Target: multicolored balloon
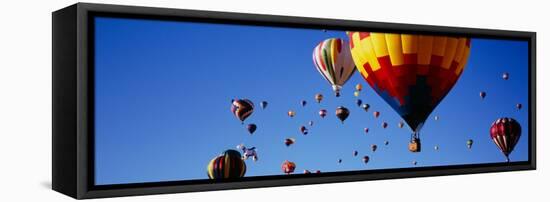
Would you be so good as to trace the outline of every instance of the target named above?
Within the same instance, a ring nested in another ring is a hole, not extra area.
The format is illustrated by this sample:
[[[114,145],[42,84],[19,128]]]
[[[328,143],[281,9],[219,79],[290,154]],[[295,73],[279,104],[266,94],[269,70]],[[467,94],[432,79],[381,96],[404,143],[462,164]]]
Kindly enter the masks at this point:
[[[286,138],[284,142],[284,143],[287,147],[295,143],[295,139],[293,138]]]
[[[366,164],[370,161],[370,157],[368,156],[364,156],[363,158],[363,162]]]
[[[387,122],[384,122],[383,121],[382,126],[384,129],[387,128],[388,124]]]
[[[389,145],[389,141],[386,140],[384,143],[384,145],[387,145],[385,146]]]
[[[364,132],[367,133],[369,132],[369,128],[364,128]]]
[[[323,118],[326,116],[327,112],[327,110],[323,109],[322,108],[319,112],[320,117]]]
[[[321,42],[314,48],[313,53],[313,61],[317,69],[324,79],[328,81],[336,95],[338,98],[340,96],[340,92],[342,87],[353,74],[355,71],[355,66],[351,56],[350,49],[344,44],[348,44],[345,40],[337,38],[331,38],[325,40]]]
[[[239,178],[244,176],[246,172],[246,165],[239,152],[235,150],[226,150],[225,152],[211,160],[207,167],[207,174],[210,179],[220,179]]]
[[[300,131],[303,135],[307,135],[308,134],[308,130],[305,126],[301,126],[299,130],[300,130]]]
[[[376,144],[372,144],[371,147],[372,152],[375,152],[377,149],[377,145]]]
[[[289,174],[293,173],[296,167],[296,164],[293,162],[286,160],[285,160],[282,165],[282,170],[285,174]]]
[[[364,112],[368,112],[368,110],[370,107],[370,105],[368,104],[363,104],[361,107],[366,111]]]
[[[473,140],[471,139],[470,138],[467,142],[467,145],[468,149],[471,149],[473,144]]]
[[[461,75],[466,65],[470,52],[470,39],[465,37],[420,35],[387,33],[361,32],[347,32],[353,59],[360,73],[370,86],[402,117],[412,130],[415,138],[419,136],[419,132],[428,116],[448,93]]]
[[[483,100],[486,96],[486,92],[482,91],[479,93],[480,98]]]
[[[354,94],[355,97],[359,97],[360,95],[360,91],[355,91]]]
[[[404,124],[403,120],[402,122],[401,120],[398,124],[399,129],[400,128],[403,128]]]
[[[240,121],[244,123],[244,120],[248,118],[253,112],[254,110],[254,106],[253,102],[247,99],[234,99],[232,103],[231,110],[231,111]]]
[[[374,111],[376,112],[373,112],[374,117],[377,118],[380,116],[380,112],[378,111]]]
[[[287,113],[287,115],[291,118],[293,118],[296,114],[296,112],[295,111],[289,110]]]
[[[355,87],[356,91],[361,91],[363,87],[362,86],[361,84],[357,84]]]
[[[248,124],[247,127],[248,132],[251,134],[252,134],[256,131],[257,127],[255,124]]]
[[[319,93],[315,95],[315,100],[318,102],[316,103],[320,103],[322,101],[323,97],[323,95]]]
[[[338,119],[340,119],[343,124],[344,122],[348,117],[350,113],[350,111],[346,108],[342,106],[341,106],[337,108],[335,114],[336,115]]]
[[[507,163],[510,161],[509,156],[514,149],[521,135],[521,127],[519,123],[515,119],[511,118],[505,118],[500,118],[495,121],[492,125],[490,129],[490,136],[494,142],[504,155],[506,158]]]
[[[523,109],[522,108],[522,104],[521,103],[517,103],[519,104],[516,104],[516,108],[519,110]]]

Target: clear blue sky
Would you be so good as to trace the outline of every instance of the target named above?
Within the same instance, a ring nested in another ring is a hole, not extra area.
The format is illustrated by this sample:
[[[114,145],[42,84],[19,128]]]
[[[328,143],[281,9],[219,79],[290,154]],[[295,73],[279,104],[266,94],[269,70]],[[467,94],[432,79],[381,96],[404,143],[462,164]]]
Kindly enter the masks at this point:
[[[297,163],[296,171],[300,173],[305,169],[327,172],[412,167],[412,161],[417,161],[419,166],[453,165],[504,162],[504,157],[489,137],[489,126],[498,117],[512,117],[520,122],[523,132],[518,144],[510,157],[512,161],[528,161],[528,111],[528,46],[526,42],[480,39],[473,39],[470,59],[463,74],[451,91],[428,118],[422,130],[423,152],[411,154],[407,149],[410,133],[408,126],[401,129],[396,126],[401,119],[370,87],[356,72],[344,87],[340,98],[334,97],[331,88],[313,66],[311,52],[318,42],[331,37],[347,38],[343,31],[327,31],[303,29],[195,23],[107,18],[96,18],[95,54],[96,110],[95,158],[96,174],[95,179],[97,185],[201,179],[207,179],[206,166],[211,159],[227,149],[233,149],[240,143],[258,148],[259,162],[247,161],[247,176],[282,175],[281,164],[285,159]],[[245,122],[258,124],[256,134],[249,135],[245,127],[230,111],[231,98],[248,98],[256,104],[256,110]],[[358,82],[365,86],[359,98],[372,106],[368,113],[355,105],[354,87]],[[337,106],[346,106],[352,112],[343,126],[334,115]],[[297,138],[294,145],[287,147],[282,143],[287,136]],[[314,101],[314,94],[319,92],[326,96],[320,105]],[[328,109],[328,115],[322,120],[317,113],[320,108]],[[308,127],[310,133],[304,137],[299,130],[301,124]],[[264,111],[258,106],[261,100],[269,101],[269,105]],[[465,143],[469,138],[474,140],[473,148],[468,150]],[[481,101],[478,94],[482,90],[488,92],[485,100]],[[504,71],[511,73],[507,82],[500,77]],[[362,161],[364,154],[372,158],[366,166]],[[370,151],[370,144],[378,144],[378,150],[374,153]],[[286,114],[291,109],[298,113],[291,119]],[[376,110],[382,113],[376,120],[371,113]],[[515,108],[516,103],[523,103],[523,109],[519,111]],[[380,126],[385,120],[390,124],[386,130]],[[306,107],[300,107],[300,100],[308,100]],[[368,126],[371,130],[367,135],[362,131]],[[307,126],[309,120],[314,120],[314,127]],[[351,156],[354,150],[360,151],[357,157]],[[436,114],[440,117],[437,122],[433,118]],[[384,147],[385,139],[391,143]],[[439,152],[432,148],[439,145]]]

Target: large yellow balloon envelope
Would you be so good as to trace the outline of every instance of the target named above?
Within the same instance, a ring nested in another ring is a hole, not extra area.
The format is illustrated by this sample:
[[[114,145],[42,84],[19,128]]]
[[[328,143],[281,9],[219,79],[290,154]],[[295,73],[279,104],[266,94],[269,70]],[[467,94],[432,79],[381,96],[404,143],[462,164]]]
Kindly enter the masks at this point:
[[[470,52],[470,39],[463,37],[437,36],[404,34],[361,32],[348,32],[352,56],[356,66],[360,73],[369,84],[407,123],[416,134],[420,129],[427,117],[452,88],[462,73],[467,62]]]

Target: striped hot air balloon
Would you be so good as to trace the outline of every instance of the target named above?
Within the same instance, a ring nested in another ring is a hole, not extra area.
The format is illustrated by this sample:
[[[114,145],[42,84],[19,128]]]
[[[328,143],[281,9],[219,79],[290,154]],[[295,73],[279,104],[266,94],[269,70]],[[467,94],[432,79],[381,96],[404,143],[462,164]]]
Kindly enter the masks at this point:
[[[512,118],[499,118],[493,123],[490,129],[490,136],[494,142],[505,156],[508,163],[509,161],[509,155],[513,150],[519,139],[521,135],[521,126],[517,121]]]
[[[232,103],[231,110],[231,111],[240,121],[244,123],[244,120],[250,116],[253,112],[254,110],[254,106],[253,102],[247,99],[234,99]]]
[[[210,179],[222,179],[235,178],[239,178],[244,176],[246,172],[246,165],[239,152],[235,150],[227,150],[217,157],[211,160],[207,167],[207,174]]]
[[[339,97],[341,88],[346,82],[354,73],[356,68],[352,59],[350,51],[345,40],[338,38],[331,38],[325,40],[321,42],[314,48],[313,55],[313,61],[316,67],[319,72],[331,85],[336,96]]]
[[[347,32],[350,39],[350,47],[353,59],[360,73],[370,86],[403,118],[413,131],[413,137],[418,139],[418,133],[426,119],[433,110],[452,88],[464,70],[470,53],[470,38],[456,37],[384,33],[360,32]]]

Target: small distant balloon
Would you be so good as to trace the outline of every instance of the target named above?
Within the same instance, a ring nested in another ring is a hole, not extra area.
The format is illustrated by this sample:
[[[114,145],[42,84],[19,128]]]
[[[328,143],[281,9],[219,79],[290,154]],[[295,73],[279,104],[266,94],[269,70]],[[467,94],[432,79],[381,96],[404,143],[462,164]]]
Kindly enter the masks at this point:
[[[285,174],[289,174],[293,173],[296,167],[296,164],[293,162],[286,160],[285,160],[282,165],[282,169]]]
[[[323,118],[326,116],[327,112],[327,110],[323,109],[322,108],[319,112],[320,117]]]
[[[437,146],[434,146],[434,150],[437,150],[435,151],[439,150],[439,146],[435,145]]]
[[[439,120],[439,116],[434,116],[434,120],[436,121]]]
[[[377,149],[377,145],[376,144],[372,144],[371,147],[372,152],[375,152]]]
[[[361,107],[367,112],[370,107],[370,105],[365,103],[365,105],[364,103]]]
[[[314,122],[313,121],[309,121],[308,124],[309,126],[313,126]]]
[[[363,158],[363,162],[366,164],[370,161],[370,157],[368,156],[364,156]]]
[[[338,163],[342,163],[342,159],[340,159],[339,158]]]
[[[384,129],[387,128],[388,124],[387,122],[384,122],[383,121],[382,126]]]
[[[472,139],[470,139],[467,141],[467,145],[468,149],[471,149],[473,144],[474,143]]]
[[[251,134],[252,134],[256,131],[257,127],[255,124],[248,124],[247,127],[248,132]]]
[[[312,173],[308,170],[304,170],[303,173],[306,174],[310,174]]]
[[[348,117],[350,113],[350,111],[346,108],[342,106],[341,106],[337,108],[335,114],[338,118],[339,119],[340,119],[343,124],[344,122]]]
[[[305,107],[307,103],[307,101],[306,100],[302,100],[301,102],[301,106]]]
[[[402,122],[401,120],[398,124],[399,129],[400,128],[403,128],[404,124],[403,120]]]
[[[389,145],[389,141],[386,140],[384,143],[385,145]]]
[[[413,161],[412,163],[413,165],[417,165],[417,161]]]
[[[322,172],[320,170],[316,170],[315,172],[316,174],[320,174]]]
[[[255,147],[251,147],[249,148],[245,146],[243,145],[245,144],[241,144],[237,146],[237,149],[240,149],[243,153],[242,159],[245,160],[249,159],[247,158],[252,158],[255,163],[258,159],[258,157],[257,152]]]
[[[481,91],[479,95],[480,95],[481,99],[484,99],[486,96],[486,92],[482,91]]]
[[[360,96],[360,92],[359,91],[355,91],[354,94],[355,97],[359,97]]]
[[[295,143],[295,139],[293,138],[286,138],[284,142],[284,143],[287,147]]]
[[[522,106],[522,104],[518,103],[517,105],[516,103],[516,108],[519,110],[521,110]]]
[[[353,156],[357,156],[358,155],[358,151],[354,151],[353,154]]]
[[[373,112],[374,117],[377,118],[380,116],[380,112],[378,111],[374,111],[376,112]]]
[[[359,108],[362,104],[362,100],[361,99],[357,99],[356,102],[357,106],[359,106]]]
[[[302,126],[300,127],[300,131],[303,135],[307,135],[308,133],[308,129],[304,126]]]
[[[362,86],[361,84],[357,84],[355,87],[356,91],[361,91],[363,87]]]
[[[318,102],[316,103],[320,103],[322,101],[323,97],[323,95],[319,93],[315,95],[315,100]]]
[[[369,128],[364,128],[364,132],[367,133],[369,132]]]
[[[268,103],[267,101],[264,101],[260,102],[260,105],[262,109],[265,109],[267,107]]]
[[[504,72],[502,76],[502,77],[504,80],[508,80],[509,78],[509,73],[505,72]]]
[[[296,112],[291,110],[289,110],[288,113],[287,113],[290,118],[293,118],[296,114]]]

